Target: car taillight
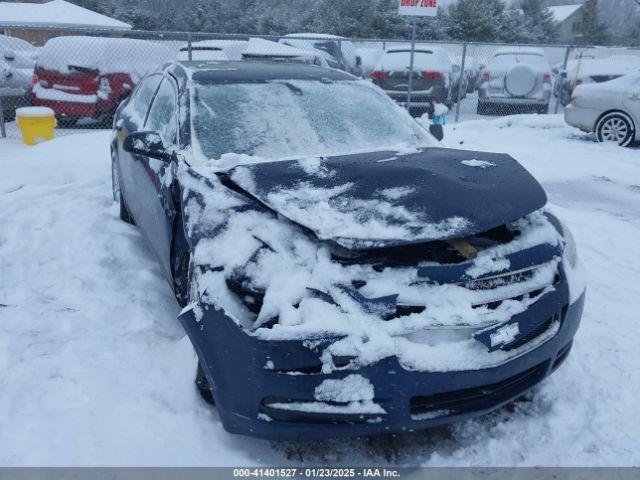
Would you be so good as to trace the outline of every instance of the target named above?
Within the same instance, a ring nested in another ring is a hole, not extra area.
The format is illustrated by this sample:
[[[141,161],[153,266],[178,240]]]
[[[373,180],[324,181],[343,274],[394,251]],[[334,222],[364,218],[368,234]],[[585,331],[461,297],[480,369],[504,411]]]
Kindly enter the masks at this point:
[[[427,71],[423,71],[422,74],[423,78],[427,79],[428,80],[443,80],[443,74],[440,72]]]
[[[546,83],[551,83],[551,75],[549,73],[545,73],[543,78],[543,82]]]
[[[483,81],[489,81],[490,79],[490,72],[486,71],[483,74]]]
[[[387,71],[373,71],[371,75],[372,79],[377,80],[378,80],[390,77],[389,76],[389,72]]]

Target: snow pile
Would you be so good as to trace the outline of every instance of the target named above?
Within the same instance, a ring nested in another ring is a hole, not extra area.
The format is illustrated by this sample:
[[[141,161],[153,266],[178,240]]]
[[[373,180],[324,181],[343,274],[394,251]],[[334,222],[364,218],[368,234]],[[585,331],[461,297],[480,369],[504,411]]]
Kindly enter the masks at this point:
[[[380,192],[384,199],[360,199],[348,194],[353,187],[354,183],[347,183],[330,188],[315,187],[308,182],[301,182],[294,187],[270,192],[267,197],[267,204],[277,211],[286,211],[288,217],[295,222],[303,224],[308,215],[318,220],[318,236],[324,239],[340,237],[346,239],[373,241],[400,239],[409,241],[413,239],[425,238],[452,237],[469,226],[469,220],[459,217],[453,217],[437,223],[430,222],[421,211],[411,211],[404,206],[394,204],[392,200],[397,200],[410,193],[412,189],[406,189]],[[239,186],[251,191],[251,173],[248,169],[238,168],[232,172],[232,178]]]
[[[508,354],[504,352],[490,353],[470,335],[476,330],[500,323],[525,310],[540,297],[529,297],[526,293],[539,289],[550,291],[559,261],[540,266],[528,281],[487,290],[471,290],[461,285],[438,285],[419,278],[415,267],[393,268],[376,271],[373,264],[344,265],[334,260],[327,244],[320,243],[298,226],[255,206],[248,207],[246,198],[219,184],[213,173],[215,169],[201,167],[197,172],[185,168],[178,172],[181,183],[187,187],[183,192],[186,225],[193,238],[195,270],[199,271],[197,300],[220,307],[239,324],[261,340],[283,340],[346,337],[330,345],[323,356],[323,372],[334,371],[333,356],[354,357],[354,365],[365,365],[396,355],[406,369],[438,371],[492,365],[533,346],[535,342]],[[299,210],[287,208],[288,217],[295,221],[297,216],[311,215],[320,219],[329,238],[337,227],[353,236],[401,238],[409,232],[387,220],[394,218],[410,223],[416,213],[382,200],[332,202],[332,197],[352,187],[346,184],[327,189],[315,189],[305,185],[281,191],[269,197],[269,204],[282,209],[291,198],[304,205]],[[526,247],[545,243],[557,245],[560,235],[541,212],[511,225],[521,233],[512,242],[487,249],[468,267],[469,278],[506,269],[503,256]],[[426,311],[387,321],[386,314],[395,313],[395,303],[429,305]],[[446,343],[438,341],[437,329],[466,327],[466,331]],[[246,186],[252,179],[247,169],[238,166],[231,178],[238,184]],[[431,225],[446,234],[460,222],[454,219],[445,225]],[[248,292],[243,298],[229,288],[229,282],[242,285]],[[485,305],[497,298],[505,299],[498,308],[491,309]],[[385,192],[393,197],[406,195],[408,190]],[[262,292],[261,303],[251,298],[252,292]],[[360,291],[351,286],[360,281],[367,283]],[[322,165],[312,160],[305,166],[318,168]],[[522,300],[507,300],[522,295]]]
[[[63,73],[70,73],[73,67],[98,71],[101,75],[113,73],[128,73],[135,83],[142,77],[160,67],[164,63],[173,59],[173,55],[170,49],[163,45],[143,40],[119,38],[110,38],[63,36],[53,38],[47,41],[40,54],[38,61],[38,66],[46,70],[51,70]]]
[[[298,465],[507,466],[631,466],[640,464],[640,420],[636,413],[640,387],[637,373],[640,327],[634,307],[638,297],[637,275],[640,271],[640,193],[638,150],[596,144],[579,131],[565,125],[561,116],[526,116],[447,126],[445,143],[474,150],[505,151],[514,156],[540,179],[551,197],[552,210],[572,228],[590,281],[585,314],[570,357],[558,371],[523,400],[488,416],[442,429],[373,438],[321,442],[271,443],[225,433],[215,412],[199,398],[192,384],[197,362],[175,318],[179,310],[155,260],[135,227],[121,224],[112,205],[108,151],[109,133],[93,133],[69,136],[29,148],[16,141],[0,140],[0,196],[3,200],[0,259],[0,463],[5,466],[179,466]],[[241,198],[210,193],[211,199],[227,202],[219,207],[208,201],[191,209],[206,218],[242,205]],[[449,354],[449,345],[437,353]]]
[[[497,165],[491,162],[474,159],[470,159],[472,160],[464,160],[460,162],[463,164],[472,167],[478,167],[484,169],[491,167],[495,167]]]
[[[314,395],[316,402],[282,402],[270,403],[269,406],[276,409],[320,413],[347,414],[385,414],[386,412],[380,405],[374,402],[374,388],[369,380],[360,375],[353,374],[338,380],[327,379],[315,388]]]
[[[567,80],[573,82],[578,79],[584,80],[589,80],[589,77],[602,76],[621,76],[634,73],[640,71],[640,57],[631,55],[615,55],[608,58],[599,58],[595,59],[589,58],[585,58],[571,61],[567,67]]]

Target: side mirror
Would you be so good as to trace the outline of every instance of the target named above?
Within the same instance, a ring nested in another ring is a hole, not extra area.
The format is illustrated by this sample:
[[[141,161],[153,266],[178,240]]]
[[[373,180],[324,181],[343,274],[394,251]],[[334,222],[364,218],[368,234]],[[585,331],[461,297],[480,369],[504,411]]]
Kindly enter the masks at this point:
[[[134,132],[126,137],[123,143],[123,149],[127,152],[137,155],[140,155],[160,160],[167,163],[171,162],[174,156],[172,152],[168,151],[164,144],[160,135],[158,132]]]
[[[10,61],[16,60],[15,59],[15,52],[11,50],[7,50],[4,52],[4,56],[5,60]]]

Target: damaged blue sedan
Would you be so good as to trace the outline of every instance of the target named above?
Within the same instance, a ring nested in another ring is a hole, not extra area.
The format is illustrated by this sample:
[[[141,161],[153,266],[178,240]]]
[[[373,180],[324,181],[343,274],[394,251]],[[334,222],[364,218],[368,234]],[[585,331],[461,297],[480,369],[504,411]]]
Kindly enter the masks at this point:
[[[411,431],[456,422],[490,412],[520,397],[557,369],[568,356],[583,312],[585,284],[571,233],[546,207],[547,197],[540,184],[509,155],[446,149],[379,89],[344,72],[308,65],[248,61],[244,62],[177,62],[144,79],[117,112],[111,146],[114,200],[119,202],[121,220],[136,224],[155,255],[182,308],[179,320],[200,361],[195,382],[203,397],[216,405],[224,428],[231,432],[272,439],[319,439]]]

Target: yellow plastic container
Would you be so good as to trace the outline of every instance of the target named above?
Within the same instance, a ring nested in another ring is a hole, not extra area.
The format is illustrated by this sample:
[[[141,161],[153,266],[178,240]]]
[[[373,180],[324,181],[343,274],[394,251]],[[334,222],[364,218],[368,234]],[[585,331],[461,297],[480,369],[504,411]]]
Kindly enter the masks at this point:
[[[32,146],[37,144],[54,138],[55,128],[57,124],[53,110],[46,107],[24,107],[16,110],[16,121],[21,131],[23,142],[24,144]]]

